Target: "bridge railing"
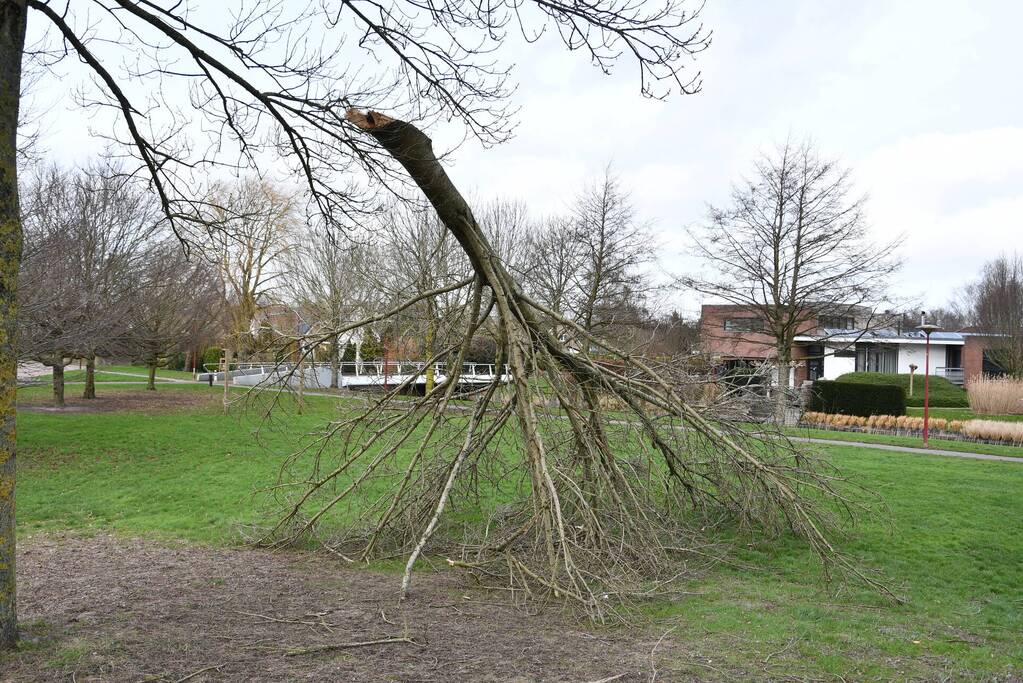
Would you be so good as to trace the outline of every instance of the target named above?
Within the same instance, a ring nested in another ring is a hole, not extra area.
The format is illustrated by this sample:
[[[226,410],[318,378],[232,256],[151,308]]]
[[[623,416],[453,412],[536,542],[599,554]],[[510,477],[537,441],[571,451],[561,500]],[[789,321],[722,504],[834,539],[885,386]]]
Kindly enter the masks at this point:
[[[366,376],[377,376],[418,375],[426,373],[426,363],[422,361],[402,360],[374,360],[355,362],[341,362],[338,371],[343,375]],[[286,373],[295,370],[295,363],[253,362],[230,363],[230,371],[232,375],[241,374],[255,374]],[[498,375],[496,363],[463,363],[460,375],[470,377],[492,377]],[[302,365],[307,371],[316,368],[331,368],[331,362],[309,362]],[[434,371],[437,375],[447,375],[448,364],[443,362],[433,363]],[[224,369],[222,364],[204,364],[207,373],[222,373]],[[508,364],[503,364],[500,374],[504,376],[509,374]]]
[[[963,368],[943,367],[936,367],[936,374],[944,377],[951,383],[959,386],[963,386],[965,377]]]

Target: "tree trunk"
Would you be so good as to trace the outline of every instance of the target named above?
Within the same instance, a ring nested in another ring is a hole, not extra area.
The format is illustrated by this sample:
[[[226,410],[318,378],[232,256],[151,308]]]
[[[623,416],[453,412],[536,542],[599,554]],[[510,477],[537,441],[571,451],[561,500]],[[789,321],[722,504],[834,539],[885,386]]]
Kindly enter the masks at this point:
[[[63,365],[54,365],[52,368],[52,382],[54,406],[60,408],[65,407],[65,369]]]
[[[17,350],[15,346],[17,307],[17,279],[22,250],[22,231],[18,195],[17,170],[17,132],[21,83],[21,63],[24,46],[27,14],[26,2],[6,0],[0,4],[0,649],[14,648],[17,638],[15,562],[16,405]]]
[[[86,360],[85,373],[85,387],[83,393],[83,399],[96,399],[95,380],[95,356],[91,356]]]
[[[424,359],[428,359],[432,358],[435,352],[435,348],[436,326],[432,307],[428,307],[428,313],[429,319],[424,341]],[[431,362],[425,370],[425,387],[424,391],[425,395],[431,394],[435,385],[435,366]]]
[[[225,415],[229,412],[230,399],[229,392],[230,379],[229,371],[232,355],[232,349],[225,347],[224,350],[224,362],[223,393],[223,409]]]
[[[516,397],[515,408],[525,447],[525,460],[530,473],[535,523],[551,563],[557,563],[555,528],[560,524],[560,505],[556,488],[546,461],[546,450],[533,403],[534,391],[528,377],[533,334],[541,329],[533,311],[518,305],[517,286],[500,261],[485,234],[475,219],[468,204],[447,175],[433,151],[431,140],[413,125],[373,112],[364,114],[353,109],[346,114],[349,121],[370,134],[403,166],[437,212],[439,218],[461,245],[480,281],[490,288],[507,349],[512,385]]]
[[[339,347],[340,340],[338,335],[334,335],[332,343],[331,360],[331,367],[330,388],[335,389],[339,388],[339,382],[341,355],[341,351]]]
[[[157,363],[154,361],[149,363],[148,368],[148,378],[146,390],[156,390],[155,382],[157,366]]]
[[[774,403],[774,421],[779,426],[784,426],[788,404],[788,390],[790,386],[789,377],[789,371],[792,365],[791,360],[791,353],[788,347],[784,349],[778,348],[777,369],[777,383],[775,388]]]
[[[304,345],[299,343],[299,355],[297,360],[296,369],[298,375],[297,380],[297,412],[301,415],[304,404],[305,381],[304,350]]]

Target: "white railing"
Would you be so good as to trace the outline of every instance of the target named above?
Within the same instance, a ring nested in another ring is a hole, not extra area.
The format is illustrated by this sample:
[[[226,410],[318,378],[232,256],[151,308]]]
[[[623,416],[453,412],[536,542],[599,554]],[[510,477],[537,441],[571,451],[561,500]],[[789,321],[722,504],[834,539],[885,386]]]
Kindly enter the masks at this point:
[[[940,367],[935,368],[937,375],[942,376],[950,382],[961,387],[964,383],[964,368]]]
[[[369,376],[425,375],[427,364],[421,361],[399,360],[375,361],[343,362],[338,365],[340,375]],[[275,372],[286,373],[295,369],[295,364],[291,362],[274,363],[270,362],[241,362],[230,364],[230,373],[235,374],[267,374]],[[494,377],[497,373],[497,365],[492,363],[463,363],[460,375],[464,377]],[[331,368],[331,362],[307,362],[302,365],[307,370],[318,368]],[[223,373],[223,363],[203,365],[207,373]],[[446,375],[448,363],[438,362],[433,364],[435,374]],[[502,369],[501,375],[509,375],[509,368],[506,363]]]

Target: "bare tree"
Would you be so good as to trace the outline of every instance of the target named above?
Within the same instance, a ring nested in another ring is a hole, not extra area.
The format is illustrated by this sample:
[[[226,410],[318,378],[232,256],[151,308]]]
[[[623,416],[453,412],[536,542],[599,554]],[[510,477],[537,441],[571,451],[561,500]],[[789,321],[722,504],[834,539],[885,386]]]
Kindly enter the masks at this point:
[[[966,287],[963,297],[966,310],[972,322],[982,331],[990,334],[988,349],[989,358],[1007,373],[1015,377],[1023,377],[1023,258],[1018,254],[1000,256],[985,264],[980,279]]]
[[[643,301],[653,289],[646,267],[654,260],[656,245],[648,227],[638,219],[629,197],[609,165],[599,180],[584,187],[576,197],[568,215],[550,217],[531,225],[524,242],[529,245],[529,258],[521,266],[509,268],[518,274],[526,291],[546,306],[576,323],[589,333],[621,339],[620,328],[646,323]],[[554,325],[555,335],[569,339],[576,348],[585,349],[588,344],[574,332]]]
[[[416,340],[423,359],[435,358],[439,347],[448,345],[452,337],[461,333],[460,318],[467,303],[467,292],[458,289],[432,294],[428,293],[439,288],[443,289],[469,277],[470,267],[456,241],[430,208],[421,204],[392,204],[383,217],[386,259],[393,261],[393,267],[380,270],[379,288],[391,304],[418,297],[419,302],[403,311],[398,320],[402,335]],[[425,392],[432,393],[435,383],[435,365],[429,362],[425,368]]]
[[[575,302],[578,297],[578,284],[582,276],[584,255],[583,246],[576,238],[574,224],[570,218],[562,216],[544,218],[533,225],[527,236],[529,258],[517,274],[527,292],[546,307],[563,317],[574,318]],[[562,326],[552,323],[552,330],[557,338],[566,338],[570,331]]]
[[[64,405],[62,368],[74,358],[86,359],[85,398],[95,398],[94,370],[97,353],[117,353],[126,324],[130,273],[161,218],[150,195],[111,165],[96,164],[80,170],[66,170],[53,166],[46,168],[26,185],[26,232],[28,257],[21,268],[23,309],[19,340],[22,355],[53,367],[55,404]]]
[[[347,104],[381,108],[427,126],[438,118],[455,119],[484,142],[502,141],[511,129],[509,68],[498,60],[509,29],[519,29],[531,40],[547,30],[607,72],[623,55],[636,63],[642,92],[655,96],[699,90],[699,78],[685,75],[684,68],[709,42],[693,11],[677,0],[653,5],[623,1],[421,5],[403,0],[384,5],[358,0],[289,3],[255,0],[224,22],[217,3],[160,5],[146,0],[77,3],[57,8],[42,0],[8,0],[0,6],[0,240],[0,308],[5,334],[0,336],[0,450],[0,644],[10,646],[16,638],[14,587],[14,409],[16,274],[22,249],[16,170],[16,130],[28,10],[53,29],[53,47],[38,53],[53,60],[73,52],[96,77],[80,95],[115,111],[121,124],[112,128],[148,176],[173,230],[185,236],[194,224],[214,233],[223,227],[206,193],[196,191],[213,166],[262,169],[267,156],[295,167],[316,210],[335,225],[362,214],[378,183],[406,192],[399,164],[427,197],[467,255],[476,275],[464,343],[492,312],[500,319],[501,349],[513,366],[514,396],[504,407],[491,403],[500,385],[489,385],[467,422],[433,421],[446,442],[464,444],[447,463],[444,449],[428,455],[441,469],[411,470],[434,485],[410,506],[404,494],[377,521],[381,529],[414,510],[434,510],[416,523],[409,569],[432,536],[460,473],[474,472],[510,417],[516,415],[531,486],[522,525],[484,555],[500,558],[520,583],[537,591],[574,597],[597,609],[602,602],[592,589],[609,573],[639,576],[673,553],[664,540],[684,535],[660,535],[674,502],[723,507],[743,521],[776,528],[783,519],[825,557],[834,557],[820,509],[801,492],[832,488],[828,478],[815,475],[807,458],[781,451],[774,440],[748,449],[677,397],[656,373],[623,355],[635,379],[568,352],[535,319],[542,315],[572,326],[523,294],[498,260],[463,198],[451,184],[419,128],[377,115],[345,117]],[[643,431],[667,464],[672,502],[651,491],[616,458],[605,428],[610,424],[592,392],[606,390],[632,406]],[[530,378],[533,367],[543,368],[569,420],[548,425],[570,427],[571,459],[549,464]],[[458,381],[455,376],[439,391],[398,413],[399,424],[440,416]],[[204,119],[189,131],[213,132],[208,144],[186,144],[181,134],[193,114]],[[163,88],[186,85],[190,102],[164,107]],[[582,452],[594,472],[579,489],[574,476]],[[521,559],[525,545],[542,549],[544,568]],[[358,322],[365,326],[404,309],[405,302]],[[679,438],[707,441],[701,448],[680,450]],[[645,406],[658,405],[668,417],[660,424]],[[408,438],[408,430],[383,430],[383,438]],[[372,450],[376,436],[345,446]],[[393,404],[377,403],[359,426]],[[416,464],[432,441],[428,437],[411,460]],[[615,543],[625,531],[629,545]],[[372,456],[385,460],[390,448]],[[117,58],[127,48],[132,59]]]
[[[296,197],[266,181],[250,177],[232,185],[216,187],[212,202],[214,206],[212,220],[217,228],[204,243],[206,258],[219,264],[225,288],[223,302],[227,324],[224,336],[224,410],[229,406],[230,367],[235,353],[245,351],[242,347],[251,331],[260,304],[269,303],[281,283],[283,260],[293,243],[292,238],[298,228],[298,210]]]
[[[299,311],[310,326],[310,334],[316,335],[324,331],[338,330],[374,309],[374,300],[380,296],[372,287],[373,277],[370,271],[382,265],[374,259],[376,251],[367,239],[351,240],[348,236],[335,233],[326,225],[318,229],[299,232],[292,236],[293,246],[284,256],[283,299]],[[334,333],[328,340],[330,347],[330,388],[338,388],[340,365],[347,340]]]
[[[582,247],[582,266],[577,276],[577,286],[579,290],[574,313],[579,325],[589,333],[604,334],[615,325],[640,322],[639,305],[651,287],[645,268],[655,257],[655,243],[647,226],[639,221],[628,195],[612,168],[607,166],[601,179],[585,188],[576,199],[572,214],[575,241]]]
[[[216,272],[206,261],[194,258],[189,260],[175,240],[164,240],[153,244],[146,250],[143,262],[136,268],[132,282],[131,292],[125,311],[128,323],[123,342],[125,348],[134,356],[146,364],[148,371],[147,389],[155,390],[156,371],[174,353],[181,351],[194,336],[213,329],[219,322],[219,308],[221,304],[221,284]]]
[[[729,208],[712,207],[709,225],[691,232],[694,253],[711,269],[706,275],[681,277],[683,285],[729,303],[739,305],[763,321],[764,331],[773,342],[778,382],[774,416],[780,424],[784,419],[794,336],[815,328],[821,316],[853,317],[867,328],[878,326],[876,307],[887,297],[890,277],[900,265],[894,254],[900,240],[878,242],[870,233],[864,216],[864,198],[854,196],[849,172],[821,155],[810,143],[786,144],[755,162],[755,177],[734,187]]]

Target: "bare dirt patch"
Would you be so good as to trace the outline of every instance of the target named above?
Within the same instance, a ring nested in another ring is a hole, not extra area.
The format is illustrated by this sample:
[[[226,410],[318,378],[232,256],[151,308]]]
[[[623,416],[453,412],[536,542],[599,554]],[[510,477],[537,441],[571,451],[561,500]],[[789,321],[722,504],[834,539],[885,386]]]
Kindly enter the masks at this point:
[[[677,641],[652,628],[596,629],[554,609],[537,615],[505,602],[507,596],[467,589],[460,574],[420,572],[411,597],[399,607],[396,600],[398,576],[348,568],[327,556],[311,553],[199,548],[101,536],[43,535],[22,541],[19,559],[19,604],[24,642],[21,651],[0,661],[0,679],[7,681],[239,681],[262,680],[369,681],[647,681],[656,665],[659,682],[684,679],[671,663],[680,661]],[[298,654],[289,651],[397,638],[412,640]]]
[[[122,411],[149,412],[164,412],[172,410],[186,410],[218,404],[222,399],[222,395],[212,391],[187,391],[162,388],[155,391],[140,390],[112,390],[104,391],[104,387],[100,387],[96,398],[87,400],[75,395],[67,395],[65,408],[54,408],[50,396],[18,400],[18,410],[54,413],[100,413]]]

